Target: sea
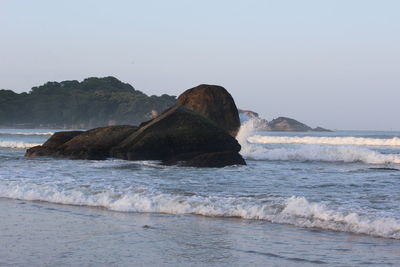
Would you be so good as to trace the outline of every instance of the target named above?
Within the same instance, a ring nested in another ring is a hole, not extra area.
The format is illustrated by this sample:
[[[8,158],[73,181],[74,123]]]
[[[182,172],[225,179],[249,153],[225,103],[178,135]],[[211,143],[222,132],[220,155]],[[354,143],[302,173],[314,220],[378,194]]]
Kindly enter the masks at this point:
[[[0,129],[0,266],[321,266],[400,266],[400,132],[362,131],[308,132],[303,133],[275,132],[258,132],[254,120],[243,123],[237,138],[242,146],[241,153],[247,162],[247,166],[231,166],[223,168],[199,168],[164,166],[156,161],[127,161],[116,159],[98,160],[74,160],[46,157],[29,158],[23,157],[27,148],[44,143],[57,129]]]

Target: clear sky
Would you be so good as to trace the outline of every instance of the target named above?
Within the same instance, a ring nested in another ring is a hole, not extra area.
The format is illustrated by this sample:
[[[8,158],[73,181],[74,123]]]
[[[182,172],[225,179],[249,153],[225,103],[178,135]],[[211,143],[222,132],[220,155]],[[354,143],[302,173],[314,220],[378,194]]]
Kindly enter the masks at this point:
[[[313,126],[321,126],[334,129],[357,129],[400,130],[400,0],[292,0],[258,1],[252,0],[152,1],[58,0],[0,0],[0,88],[22,92],[48,81],[79,80],[88,77],[114,76],[148,94],[179,94],[186,89],[205,83],[222,85],[230,91],[239,107],[256,111],[269,120],[278,116],[292,117]]]

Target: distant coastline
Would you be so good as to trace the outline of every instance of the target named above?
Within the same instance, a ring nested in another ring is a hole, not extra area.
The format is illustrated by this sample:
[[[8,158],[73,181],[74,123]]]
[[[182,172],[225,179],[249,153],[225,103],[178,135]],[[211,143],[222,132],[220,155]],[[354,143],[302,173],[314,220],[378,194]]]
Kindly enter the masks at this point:
[[[85,79],[81,82],[75,80],[58,82],[48,82],[43,85],[33,88],[27,93],[16,93],[11,90],[0,89],[0,128],[33,129],[86,129],[103,126],[109,126],[126,124],[131,125],[138,125],[157,116],[167,108],[176,102],[176,96],[164,94],[160,96],[149,96],[130,85],[121,81],[114,77],[109,76],[102,78],[91,77]],[[313,128],[292,118],[281,117],[268,121],[259,117],[258,113],[248,110],[239,110],[241,119],[243,121],[253,118],[258,121],[259,131],[287,131],[296,132],[319,131],[332,131],[321,127]]]
[[[43,85],[33,88],[27,93],[16,93],[11,90],[0,89],[0,127],[27,128],[49,128],[72,129],[82,129],[108,125],[127,124],[137,125],[156,116],[168,107],[175,103],[177,97],[165,94],[160,96],[149,96],[142,92],[135,89],[130,84],[122,82],[114,77],[97,78],[93,77],[85,79],[81,82],[75,80],[58,82],[48,82]]]

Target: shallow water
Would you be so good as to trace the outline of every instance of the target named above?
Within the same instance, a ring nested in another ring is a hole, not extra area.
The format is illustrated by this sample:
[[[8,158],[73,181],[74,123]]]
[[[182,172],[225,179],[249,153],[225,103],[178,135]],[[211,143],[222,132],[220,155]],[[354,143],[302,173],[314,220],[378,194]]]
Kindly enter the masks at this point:
[[[2,244],[0,252],[0,266],[32,266],[53,265],[83,266],[94,265],[99,266],[154,265],[158,266],[197,265],[241,266],[245,265],[262,266],[306,266],[321,265],[334,266],[363,265],[382,266],[382,264],[397,264],[400,259],[399,251],[400,245],[396,240],[312,229],[306,229],[254,220],[246,220],[234,218],[212,218],[190,215],[175,215],[148,213],[131,213],[111,212],[103,209],[61,205],[39,202],[30,202],[0,199],[1,217],[5,219],[0,226]]]
[[[257,133],[248,122],[237,136],[243,147],[241,152],[247,160],[249,166],[236,166],[219,169],[166,167],[152,161],[132,162],[119,160],[91,161],[44,158],[23,158],[25,148],[45,141],[53,130],[0,130],[0,180],[1,240],[6,240],[0,248],[0,265],[25,265],[30,262],[34,265],[58,264],[75,265],[80,262],[89,265],[127,265],[131,263],[146,265],[249,265],[304,266],[322,264],[329,266],[358,265],[400,265],[400,176],[400,147],[397,143],[399,132],[274,133]]]

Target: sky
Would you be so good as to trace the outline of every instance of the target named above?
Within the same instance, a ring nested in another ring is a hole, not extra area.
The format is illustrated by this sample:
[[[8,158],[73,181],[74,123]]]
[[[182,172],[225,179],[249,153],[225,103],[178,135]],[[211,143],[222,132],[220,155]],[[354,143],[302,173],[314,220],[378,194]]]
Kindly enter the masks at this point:
[[[400,130],[400,0],[297,0],[187,1],[170,0],[166,1],[45,0],[0,0],[0,88],[23,92],[48,81],[81,80],[87,77],[113,76],[148,94],[166,94],[178,95],[187,89],[204,83],[224,86],[233,96],[238,107],[255,111],[268,120],[281,116],[294,118],[313,127],[320,126],[332,129],[363,130]]]

